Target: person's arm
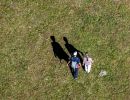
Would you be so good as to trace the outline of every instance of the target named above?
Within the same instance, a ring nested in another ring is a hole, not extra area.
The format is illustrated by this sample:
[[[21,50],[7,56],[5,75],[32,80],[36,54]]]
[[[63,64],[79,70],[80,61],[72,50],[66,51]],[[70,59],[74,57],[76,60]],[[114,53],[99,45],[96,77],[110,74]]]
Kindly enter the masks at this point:
[[[70,60],[67,64],[68,67],[70,63]]]
[[[82,66],[79,58],[78,58],[77,62],[78,64],[78,68],[80,68]]]
[[[91,63],[93,63],[94,62],[92,58],[91,59]]]
[[[81,63],[79,63],[79,67],[81,67]]]
[[[81,65],[84,65],[86,60],[86,58],[83,58],[83,64]]]
[[[92,65],[93,63],[94,62],[92,58],[91,57],[89,61],[91,62]]]
[[[67,65],[68,67],[71,62],[71,57],[70,57],[68,62]]]

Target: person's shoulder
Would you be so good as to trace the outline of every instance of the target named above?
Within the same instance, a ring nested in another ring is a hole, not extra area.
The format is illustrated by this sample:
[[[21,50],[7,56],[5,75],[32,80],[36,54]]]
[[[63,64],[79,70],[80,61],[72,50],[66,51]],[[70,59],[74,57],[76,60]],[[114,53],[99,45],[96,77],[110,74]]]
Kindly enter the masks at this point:
[[[70,57],[70,60],[74,60],[75,59],[72,55],[72,57]]]
[[[91,56],[90,58],[89,56],[89,60],[92,60]]]
[[[78,57],[76,57],[77,62],[79,60],[81,59]]]
[[[91,59],[93,58],[89,57],[87,58]]]
[[[72,59],[72,57],[69,57],[69,59]]]
[[[88,57],[85,56],[82,58],[86,59]]]

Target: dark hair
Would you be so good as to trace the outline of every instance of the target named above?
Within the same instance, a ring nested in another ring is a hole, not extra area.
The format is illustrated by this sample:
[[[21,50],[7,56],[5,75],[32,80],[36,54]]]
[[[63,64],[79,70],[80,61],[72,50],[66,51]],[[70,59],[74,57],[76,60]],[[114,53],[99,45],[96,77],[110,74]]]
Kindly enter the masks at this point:
[[[88,62],[88,52],[85,52],[86,59]]]
[[[68,40],[67,37],[63,37],[63,41],[64,40],[66,44],[68,44]]]
[[[50,36],[51,39],[54,43],[55,41],[55,37],[54,36]]]
[[[85,54],[88,54],[88,52],[85,52]]]
[[[86,59],[88,62],[88,57],[86,55]]]

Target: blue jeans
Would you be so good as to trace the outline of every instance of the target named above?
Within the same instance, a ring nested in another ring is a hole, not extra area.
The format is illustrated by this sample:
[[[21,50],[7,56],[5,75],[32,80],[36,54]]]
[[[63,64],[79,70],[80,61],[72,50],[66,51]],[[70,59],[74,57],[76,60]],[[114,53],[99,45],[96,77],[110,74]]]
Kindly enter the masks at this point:
[[[78,78],[78,68],[75,68],[74,73],[74,79],[77,78]]]

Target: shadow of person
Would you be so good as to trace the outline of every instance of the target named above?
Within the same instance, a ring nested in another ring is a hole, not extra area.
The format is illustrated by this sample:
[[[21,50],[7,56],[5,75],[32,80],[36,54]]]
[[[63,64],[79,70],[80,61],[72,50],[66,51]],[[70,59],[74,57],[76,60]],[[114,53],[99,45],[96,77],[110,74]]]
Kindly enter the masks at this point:
[[[58,58],[59,58],[60,62],[60,64],[62,59],[66,61],[67,63],[69,61],[69,57],[65,51],[63,49],[59,43],[57,42],[56,41],[54,36],[50,36],[51,41],[52,40],[51,44],[53,49],[54,56]]]
[[[83,58],[82,60],[83,53],[77,49],[71,44],[69,44],[68,39],[65,37],[63,37],[63,39],[65,42],[65,46],[70,54],[72,56],[75,51],[77,51],[78,52],[77,57],[79,57],[81,64],[83,63]],[[83,65],[82,68],[84,69]]]

